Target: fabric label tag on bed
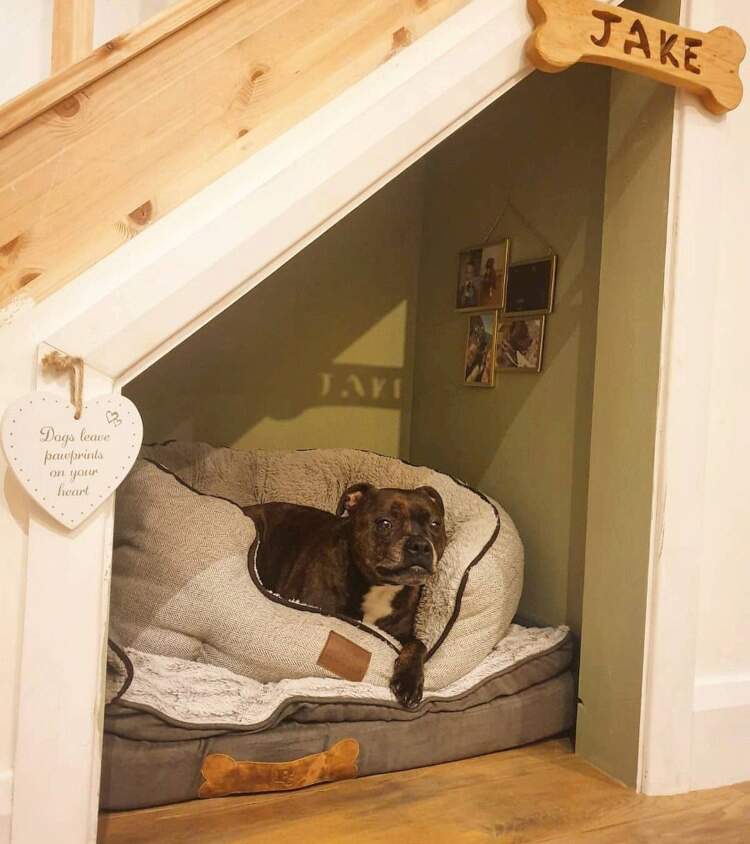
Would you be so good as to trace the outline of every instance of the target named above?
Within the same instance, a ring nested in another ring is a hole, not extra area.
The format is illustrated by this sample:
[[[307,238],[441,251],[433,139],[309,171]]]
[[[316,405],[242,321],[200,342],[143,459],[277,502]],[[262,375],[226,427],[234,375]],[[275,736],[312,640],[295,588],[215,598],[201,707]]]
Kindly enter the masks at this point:
[[[346,680],[358,682],[363,679],[368,669],[372,654],[348,639],[334,631],[330,631],[326,643],[317,660],[319,666]]]

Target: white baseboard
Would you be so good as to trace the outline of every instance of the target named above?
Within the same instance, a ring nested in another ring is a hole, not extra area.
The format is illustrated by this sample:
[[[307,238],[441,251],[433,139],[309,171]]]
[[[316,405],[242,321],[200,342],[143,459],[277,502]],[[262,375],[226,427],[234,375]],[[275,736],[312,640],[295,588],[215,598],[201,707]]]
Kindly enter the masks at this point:
[[[13,774],[12,770],[0,771],[0,844],[10,844],[10,829],[12,797],[12,788]]]
[[[694,710],[698,712],[743,706],[750,706],[750,675],[728,675],[704,676],[696,679],[694,699]]]
[[[721,787],[750,780],[750,705],[730,704],[716,708],[705,708],[694,712],[691,763],[691,789],[697,790]],[[744,692],[741,687],[724,693],[724,700],[739,701]],[[718,693],[718,688],[705,693],[704,704]]]

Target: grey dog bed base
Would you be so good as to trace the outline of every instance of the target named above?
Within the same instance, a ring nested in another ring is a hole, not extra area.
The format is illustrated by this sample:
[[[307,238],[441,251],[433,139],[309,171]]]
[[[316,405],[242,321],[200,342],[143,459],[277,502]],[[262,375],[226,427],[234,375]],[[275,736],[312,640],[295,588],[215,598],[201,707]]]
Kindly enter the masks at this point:
[[[570,668],[575,652],[570,635],[557,646],[491,678],[460,698],[434,701],[414,712],[372,703],[337,702],[298,704],[286,721],[260,732],[181,724],[136,707],[115,703],[106,708],[100,806],[105,811],[136,809],[196,799],[202,779],[200,769],[206,754],[223,753],[241,761],[286,762],[328,749],[343,738],[355,739],[360,745],[358,776],[405,770],[486,754],[523,745],[570,730],[575,723],[575,682]]]

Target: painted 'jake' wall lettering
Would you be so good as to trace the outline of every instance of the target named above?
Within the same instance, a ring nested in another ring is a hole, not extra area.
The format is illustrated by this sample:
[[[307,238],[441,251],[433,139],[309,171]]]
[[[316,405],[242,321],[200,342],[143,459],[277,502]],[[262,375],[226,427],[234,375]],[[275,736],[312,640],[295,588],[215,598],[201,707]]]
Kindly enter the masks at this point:
[[[726,27],[720,27],[707,33],[696,32],[621,8],[616,9],[594,0],[527,0],[537,27],[528,45],[528,53],[535,66],[548,72],[559,72],[580,61],[608,65],[638,73],[697,94],[712,113],[721,114],[736,108],[742,100],[744,91],[738,70],[746,54],[745,43],[738,33]]]

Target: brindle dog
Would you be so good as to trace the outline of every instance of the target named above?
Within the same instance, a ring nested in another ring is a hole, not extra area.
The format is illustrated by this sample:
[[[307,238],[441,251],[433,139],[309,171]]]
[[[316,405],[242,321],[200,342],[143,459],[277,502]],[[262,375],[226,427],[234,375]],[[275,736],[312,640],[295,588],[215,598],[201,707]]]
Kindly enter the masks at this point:
[[[255,521],[260,541],[257,560],[258,575],[265,586],[282,597],[318,607],[327,613],[346,616],[380,627],[403,644],[396,661],[390,686],[401,705],[414,709],[422,699],[425,646],[414,634],[415,615],[422,588],[442,556],[446,543],[443,500],[435,489],[426,485],[415,490],[379,489],[363,482],[349,487],[341,496],[336,515],[319,509],[284,503],[271,503],[244,508],[244,512]]]

